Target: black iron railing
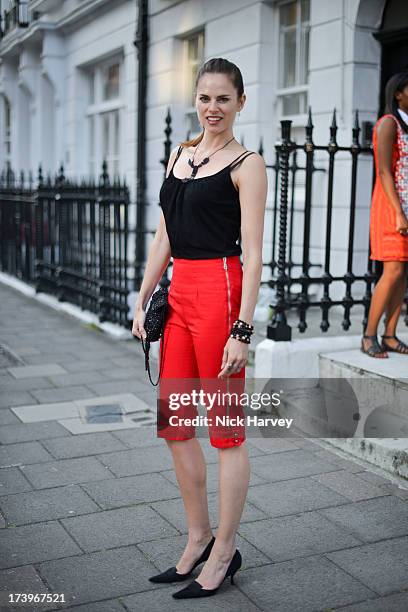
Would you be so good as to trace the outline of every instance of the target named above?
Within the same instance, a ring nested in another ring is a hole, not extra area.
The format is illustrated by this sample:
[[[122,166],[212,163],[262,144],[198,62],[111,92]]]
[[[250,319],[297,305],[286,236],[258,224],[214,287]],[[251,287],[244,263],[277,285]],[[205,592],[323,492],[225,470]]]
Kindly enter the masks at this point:
[[[111,321],[129,327],[127,297],[129,293],[128,270],[128,224],[129,192],[127,186],[118,180],[110,182],[105,163],[99,182],[74,182],[65,178],[62,166],[56,178],[44,178],[40,169],[35,187],[32,176],[20,175],[17,179],[10,169],[2,173],[0,180],[0,257],[1,269],[35,285],[38,291],[44,291],[98,314],[100,321]]]
[[[13,0],[8,10],[4,10],[2,16],[0,13],[0,39],[12,30],[19,27],[23,28],[28,27],[29,23],[28,3],[27,0]]]
[[[353,307],[363,306],[362,327],[366,325],[373,285],[378,277],[378,273],[369,257],[369,208],[373,178],[372,148],[368,142],[361,144],[358,111],[355,115],[351,146],[338,146],[336,114],[334,110],[328,145],[316,145],[313,140],[313,125],[310,109],[304,144],[297,144],[291,140],[291,121],[281,121],[282,140],[276,145],[277,171],[280,183],[279,203],[275,201],[274,209],[279,213],[279,234],[276,240],[277,224],[273,224],[273,241],[271,267],[271,278],[266,284],[276,289],[276,298],[273,304],[273,318],[267,329],[267,337],[278,341],[291,339],[291,329],[287,322],[287,311],[296,310],[298,317],[298,330],[303,333],[307,328],[307,313],[310,308],[320,308],[322,315],[320,326],[323,333],[329,329],[329,313],[332,308],[340,306],[343,312],[342,328],[347,331],[351,326],[350,315]],[[320,261],[311,263],[313,218],[317,210],[319,214],[320,231],[318,243],[313,245],[314,258],[318,257]],[[300,259],[296,264],[292,259],[293,237],[296,229],[301,231],[301,243],[297,249]],[[363,156],[368,164],[365,168],[365,185],[360,187],[359,203],[357,197],[360,163]],[[293,195],[297,185],[296,179],[299,171],[305,174],[298,197],[300,204],[297,211]],[[348,228],[342,237],[344,241],[340,248],[333,249],[333,235],[344,227]],[[315,172],[323,168],[326,177],[316,194]],[[344,183],[344,179],[336,175],[336,156],[341,156],[343,177],[350,183],[348,188]],[[355,242],[357,204],[361,213],[359,223],[360,242],[357,250]],[[300,152],[304,156],[305,164],[303,168],[298,168],[296,159]],[[336,273],[332,272],[335,257],[341,261],[342,271],[336,264]],[[335,196],[341,194],[341,207],[334,205]],[[322,168],[317,170],[315,163],[317,151]],[[277,243],[278,257],[276,261],[274,248]],[[337,217],[335,221],[333,216],[336,211]]]

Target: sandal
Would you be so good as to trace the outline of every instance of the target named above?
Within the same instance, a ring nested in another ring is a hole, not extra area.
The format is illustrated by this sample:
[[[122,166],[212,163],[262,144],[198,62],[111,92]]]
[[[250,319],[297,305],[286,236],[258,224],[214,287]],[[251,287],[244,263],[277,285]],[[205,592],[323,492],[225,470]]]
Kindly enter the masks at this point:
[[[371,336],[363,335],[361,346],[361,351],[366,354],[373,358],[387,358],[388,355],[385,348],[380,346],[377,336]],[[364,343],[364,339],[368,339],[372,341],[371,344],[368,348],[365,348]],[[384,357],[379,356],[384,354]]]
[[[387,335],[382,335],[382,348],[387,351],[394,352],[401,354],[405,354],[408,355],[408,345],[398,339],[395,335],[391,336]],[[388,345],[384,342],[384,338],[394,339],[399,343],[394,347],[392,347]]]

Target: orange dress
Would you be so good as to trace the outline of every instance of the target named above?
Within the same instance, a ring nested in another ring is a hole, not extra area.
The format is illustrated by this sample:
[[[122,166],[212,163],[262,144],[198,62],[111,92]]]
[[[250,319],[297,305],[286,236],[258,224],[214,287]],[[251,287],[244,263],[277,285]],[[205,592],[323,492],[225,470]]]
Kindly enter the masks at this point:
[[[397,125],[397,136],[393,146],[392,161],[392,171],[396,190],[403,208],[408,212],[408,134],[404,132],[396,118],[391,113],[381,117],[374,126],[373,135],[373,144],[376,174],[375,186],[372,197],[370,217],[370,233],[371,259],[381,261],[408,261],[408,236],[402,235],[396,231],[396,213],[383,189],[378,171],[377,140],[377,128],[385,117],[390,117],[394,119]]]

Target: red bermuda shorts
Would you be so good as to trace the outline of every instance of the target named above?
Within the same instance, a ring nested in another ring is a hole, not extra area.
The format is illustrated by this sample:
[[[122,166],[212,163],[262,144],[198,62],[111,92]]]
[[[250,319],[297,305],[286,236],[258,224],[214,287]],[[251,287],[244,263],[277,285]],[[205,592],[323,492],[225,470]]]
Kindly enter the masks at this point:
[[[246,438],[245,433],[244,415],[241,405],[233,400],[229,402],[224,400],[214,401],[216,389],[226,393],[234,391],[237,397],[245,389],[245,368],[224,379],[217,378],[220,371],[224,348],[228,340],[233,322],[239,317],[243,273],[239,255],[221,258],[192,260],[175,258],[173,262],[173,271],[169,292],[167,317],[163,336],[160,342],[161,376],[159,385],[157,435],[168,440],[185,440],[195,437],[195,425],[184,424],[184,419],[198,417],[197,405],[187,399],[182,406],[170,408],[169,395],[174,391],[191,393],[192,389],[213,393],[213,402],[210,409],[204,402],[206,422],[201,424],[208,428],[211,445],[217,448],[227,448],[242,444]]]

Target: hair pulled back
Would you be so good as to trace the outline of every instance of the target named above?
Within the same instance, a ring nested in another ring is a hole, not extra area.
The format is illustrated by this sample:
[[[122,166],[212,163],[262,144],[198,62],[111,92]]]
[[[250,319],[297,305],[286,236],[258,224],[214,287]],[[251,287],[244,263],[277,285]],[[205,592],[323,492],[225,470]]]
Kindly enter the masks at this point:
[[[202,65],[198,71],[195,84],[195,91],[197,91],[198,83],[202,76],[208,73],[215,73],[224,74],[228,76],[237,92],[237,97],[240,98],[244,93],[244,88],[242,75],[240,70],[237,65],[224,58],[213,58],[208,60]],[[195,138],[181,142],[180,145],[189,147],[190,146],[197,146],[204,136],[204,128],[200,135]]]

